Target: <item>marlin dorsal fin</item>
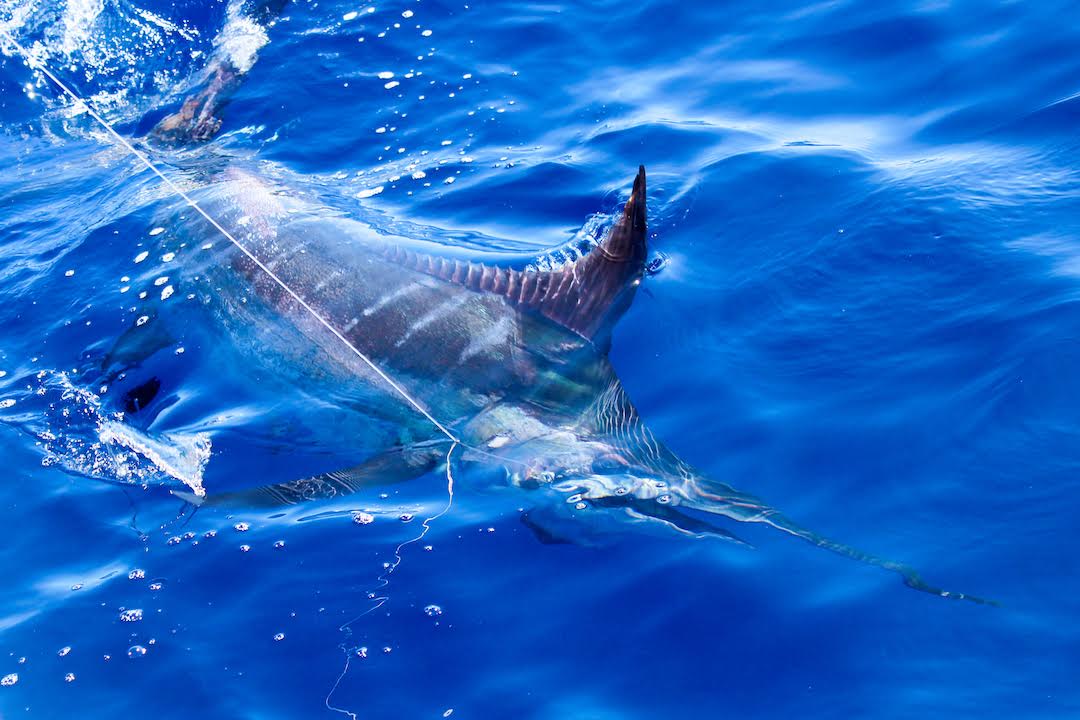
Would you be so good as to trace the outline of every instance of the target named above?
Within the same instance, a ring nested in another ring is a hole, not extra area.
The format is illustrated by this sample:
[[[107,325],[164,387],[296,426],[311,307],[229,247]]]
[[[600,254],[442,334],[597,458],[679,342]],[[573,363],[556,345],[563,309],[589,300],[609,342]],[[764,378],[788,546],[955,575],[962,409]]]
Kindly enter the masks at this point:
[[[536,312],[606,349],[612,327],[629,306],[644,271],[647,250],[646,227],[646,171],[641,165],[622,215],[598,246],[574,262],[553,270],[521,270],[419,254],[401,247],[387,248],[393,260],[446,281],[461,285],[475,291],[497,294],[518,307]]]

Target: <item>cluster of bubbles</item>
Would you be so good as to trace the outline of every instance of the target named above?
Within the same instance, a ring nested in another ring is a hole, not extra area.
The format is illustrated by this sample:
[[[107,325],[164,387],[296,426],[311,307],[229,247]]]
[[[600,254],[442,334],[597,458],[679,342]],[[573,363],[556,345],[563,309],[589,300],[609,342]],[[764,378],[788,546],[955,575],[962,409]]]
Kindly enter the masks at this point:
[[[381,40],[395,33],[413,31],[423,47],[406,68],[377,70],[369,74],[390,94],[388,99],[399,107],[387,106],[393,118],[375,125],[372,130],[382,148],[376,151],[376,166],[358,171],[350,178],[348,173],[340,173],[334,177],[363,186],[354,193],[358,199],[367,199],[400,188],[410,197],[419,188],[430,188],[435,184],[452,185],[474,158],[469,149],[475,134],[469,132],[464,140],[443,136],[431,147],[411,148],[406,140],[394,141],[395,135],[406,130],[411,114],[420,113],[422,104],[437,96],[448,101],[465,100],[473,90],[487,92],[482,78],[467,70],[451,78],[433,78],[432,73],[439,71],[423,69],[424,61],[436,55],[439,49],[430,42],[435,32],[416,17],[414,10],[406,9],[395,15],[393,10],[384,12],[374,6],[344,13],[337,32],[355,35],[358,43]],[[463,113],[466,118],[483,118],[492,122],[518,102],[508,98],[497,101],[474,101]],[[493,163],[494,167],[514,167],[508,155],[503,155]]]

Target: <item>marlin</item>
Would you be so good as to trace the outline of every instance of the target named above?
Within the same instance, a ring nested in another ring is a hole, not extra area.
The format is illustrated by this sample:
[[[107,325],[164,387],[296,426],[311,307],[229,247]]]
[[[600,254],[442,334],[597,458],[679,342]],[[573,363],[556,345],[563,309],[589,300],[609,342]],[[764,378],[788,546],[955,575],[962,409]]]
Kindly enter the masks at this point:
[[[188,499],[199,505],[282,505],[339,497],[374,486],[420,477],[448,463],[488,468],[517,489],[555,493],[572,515],[584,523],[587,512],[605,511],[688,535],[743,542],[720,522],[760,523],[835,553],[897,573],[909,587],[935,595],[986,603],[984,599],[931,586],[908,566],[856,550],[804,528],[758,498],[711,479],[678,457],[648,428],[623,387],[609,357],[614,328],[630,306],[647,271],[648,243],[646,170],[640,166],[621,212],[596,245],[555,265],[482,263],[464,253],[430,247],[402,237],[377,233],[359,221],[288,204],[270,185],[251,175],[232,172],[199,199],[213,216],[235,231],[246,252],[231,254],[228,262],[264,304],[282,314],[334,363],[371,394],[364,412],[399,424],[399,440],[356,466],[250,490]],[[220,126],[219,111],[244,73],[225,60],[209,70],[204,87],[158,124],[152,136],[163,145],[211,139]],[[523,519],[546,541],[560,539],[527,514]],[[136,392],[135,406],[147,403],[157,388]]]

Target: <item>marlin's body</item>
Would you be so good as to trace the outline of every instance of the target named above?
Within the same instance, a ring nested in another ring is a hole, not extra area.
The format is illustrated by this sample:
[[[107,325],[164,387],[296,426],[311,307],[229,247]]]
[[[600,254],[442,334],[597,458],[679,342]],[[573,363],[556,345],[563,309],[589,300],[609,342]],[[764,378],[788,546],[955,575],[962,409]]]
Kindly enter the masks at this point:
[[[650,432],[627,397],[607,356],[613,327],[631,301],[643,277],[647,252],[645,170],[641,168],[621,215],[596,247],[569,263],[549,270],[488,265],[426,249],[410,239],[379,234],[358,221],[330,216],[291,201],[253,177],[233,172],[209,190],[202,202],[227,226],[238,228],[236,238],[249,254],[231,250],[227,260],[265,304],[288,316],[329,362],[348,371],[349,381],[364,384],[376,397],[363,408],[367,414],[399,424],[401,440],[353,468],[199,501],[245,505],[295,503],[356,492],[365,487],[417,477],[446,461],[454,436],[464,463],[499,467],[511,483],[527,489],[548,488],[577,508],[618,512],[634,520],[658,522],[684,534],[739,539],[713,522],[720,518],[763,523],[824,548],[901,574],[910,587],[942,595],[983,601],[928,586],[909,567],[860,552],[805,530],[756,498],[706,478],[671,452]],[[542,538],[552,538],[546,527],[531,525]],[[416,411],[409,403],[417,402],[430,417]],[[387,376],[374,371],[360,355]]]
[[[653,521],[690,535],[736,538],[713,522],[721,518],[763,523],[834,552],[896,572],[912,587],[939,595],[984,601],[926,585],[911,568],[860,552],[803,529],[758,499],[707,478],[675,456],[648,430],[627,397],[607,357],[613,328],[630,304],[644,273],[647,253],[645,170],[641,167],[621,215],[592,251],[552,269],[487,265],[418,245],[414,240],[377,233],[364,224],[298,203],[253,177],[232,172],[199,196],[200,204],[233,233],[238,244],[223,261],[246,278],[250,289],[269,307],[286,315],[318,351],[323,364],[338,368],[348,382],[366,387],[364,413],[399,428],[398,439],[356,467],[246,492],[192,500],[213,503],[292,503],[354,492],[371,485],[417,477],[447,461],[451,448],[462,446],[456,460],[500,468],[511,483],[527,489],[547,488],[576,508],[611,511],[639,521]],[[244,73],[226,57],[209,67],[204,87],[158,125],[153,135],[159,143],[196,142],[211,138],[220,125],[218,113]],[[278,11],[281,0],[253,2],[251,12]]]
[[[362,353],[463,442],[465,458],[505,464],[508,476],[522,482],[594,474],[594,467],[634,469],[651,477],[683,466],[644,429],[606,356],[612,327],[629,303],[643,275],[646,255],[645,174],[642,168],[624,213],[597,249],[555,270],[513,269],[427,253],[410,240],[375,234],[364,224],[341,218],[320,218],[276,202],[274,192],[251,176],[236,175],[214,187],[206,203],[228,224],[244,229],[236,236],[253,258],[234,251],[230,260],[264,302],[289,315],[314,342],[384,397],[373,412],[407,424],[413,444],[446,438],[440,430],[408,405],[399,390],[372,372],[352,351]],[[281,501],[304,486],[303,481],[274,487],[271,493]],[[342,337],[329,333],[314,315],[326,320]],[[309,308],[303,308],[284,286],[295,291]]]

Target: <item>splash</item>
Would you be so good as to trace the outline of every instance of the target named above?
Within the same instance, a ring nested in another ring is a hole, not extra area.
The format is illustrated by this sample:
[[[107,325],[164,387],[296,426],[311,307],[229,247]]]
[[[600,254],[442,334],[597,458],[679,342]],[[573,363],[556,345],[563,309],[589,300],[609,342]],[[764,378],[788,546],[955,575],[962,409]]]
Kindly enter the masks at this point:
[[[75,384],[66,372],[42,371],[35,376],[36,388],[32,384],[30,394],[6,407],[0,421],[13,425],[35,437],[42,451],[42,466],[56,466],[70,473],[111,482],[144,485],[180,482],[198,496],[204,496],[203,473],[211,453],[211,439],[206,433],[168,433],[150,434],[123,423],[123,413],[107,413],[100,396]]]
[[[247,73],[254,65],[258,57],[258,51],[270,41],[264,27],[241,12],[241,3],[232,3],[229,8],[227,22],[215,41],[215,45],[222,57],[226,59],[242,74]]]

